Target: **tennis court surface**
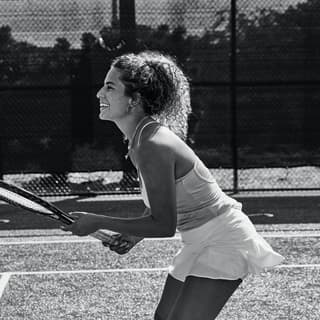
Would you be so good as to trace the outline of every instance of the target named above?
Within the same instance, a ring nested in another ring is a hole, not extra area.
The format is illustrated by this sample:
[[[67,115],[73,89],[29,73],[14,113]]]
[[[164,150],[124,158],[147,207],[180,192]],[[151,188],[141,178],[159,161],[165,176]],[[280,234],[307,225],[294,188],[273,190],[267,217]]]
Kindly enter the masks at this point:
[[[0,320],[11,320],[100,319],[121,320],[134,319],[151,320],[166,276],[167,268],[173,256],[180,247],[179,234],[169,239],[154,239],[144,240],[126,255],[120,256],[103,247],[99,241],[89,237],[79,238],[60,231],[57,223],[48,220],[6,205],[0,204],[0,235]],[[283,264],[258,276],[250,276],[244,280],[240,288],[231,298],[218,319],[291,319],[319,319],[320,309],[320,197],[316,194],[310,194],[292,196],[276,195],[265,196],[257,195],[240,196],[244,209],[251,217],[257,228],[273,247],[286,258]],[[55,200],[55,204],[65,210],[80,210],[126,216],[139,214],[142,210],[141,200],[131,197],[123,199],[97,197],[85,199],[73,198]],[[272,213],[273,217],[266,215]]]

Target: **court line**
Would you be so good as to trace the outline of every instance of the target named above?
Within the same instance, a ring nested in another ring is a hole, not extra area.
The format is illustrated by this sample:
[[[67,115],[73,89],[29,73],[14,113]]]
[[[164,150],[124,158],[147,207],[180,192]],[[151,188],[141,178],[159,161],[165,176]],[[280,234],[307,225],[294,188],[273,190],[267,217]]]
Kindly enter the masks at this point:
[[[308,233],[302,234],[304,233],[296,234],[293,233],[289,234],[264,234],[260,232],[258,233],[265,238],[296,238],[313,237],[320,237],[320,233]]]
[[[134,268],[112,269],[95,269],[73,270],[64,270],[58,271],[60,270],[44,271],[24,271],[10,272],[0,273],[5,278],[2,278],[4,283],[7,283],[10,277],[13,276],[36,275],[43,275],[66,274],[83,274],[106,273],[124,273],[147,272],[161,272],[165,271],[168,272],[169,268],[167,267],[157,268]],[[320,268],[320,264],[284,264],[273,267],[274,268],[282,269],[305,268]],[[272,269],[266,268],[265,271],[268,271]]]
[[[9,281],[12,274],[11,272],[6,272],[1,274],[0,283],[0,300],[2,296]]]
[[[272,268],[310,268],[308,267],[313,268],[320,268],[320,264],[283,264],[275,266]]]
[[[0,242],[0,245],[21,245],[48,244],[71,243],[80,243],[101,242],[97,239],[84,238],[86,239],[78,238],[80,239],[68,239],[46,240],[40,240],[18,241],[4,241]],[[316,238],[320,237],[320,233],[314,233],[296,234],[292,233],[288,234],[264,234],[260,232],[258,233],[265,238],[308,238],[312,237],[312,238],[316,237]],[[170,238],[147,238],[142,241],[162,241],[181,240],[180,234]]]
[[[0,242],[0,245],[24,245],[43,244],[49,244],[70,243],[84,243],[97,242],[101,242],[100,240],[92,238],[92,239],[88,238],[84,239],[78,238],[80,239],[68,239],[48,240],[40,240],[20,241],[10,241]],[[178,240],[182,239],[178,236],[174,236],[176,237],[166,238],[153,238],[145,239],[142,241],[163,241]]]
[[[41,275],[62,274],[80,274],[101,273],[124,273],[145,272],[159,272],[168,271],[168,267],[165,267],[161,268],[134,268],[112,269],[95,269],[73,270],[64,270],[58,271],[60,270],[44,271],[32,271],[10,272],[11,277],[12,276],[29,275]]]

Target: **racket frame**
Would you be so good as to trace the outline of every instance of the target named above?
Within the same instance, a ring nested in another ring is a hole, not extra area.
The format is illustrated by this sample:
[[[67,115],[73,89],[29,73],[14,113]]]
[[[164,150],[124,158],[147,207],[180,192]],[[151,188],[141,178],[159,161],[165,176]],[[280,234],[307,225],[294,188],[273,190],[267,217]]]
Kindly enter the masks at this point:
[[[5,182],[0,180],[0,187],[16,194],[36,203],[37,204],[52,212],[52,214],[47,214],[41,211],[27,206],[6,197],[0,193],[0,199],[16,207],[18,207],[38,214],[55,220],[58,220],[65,224],[69,225],[73,223],[74,219],[69,215],[51,203],[34,194],[33,193],[15,185]],[[113,240],[112,236],[108,233],[101,230],[98,230],[90,235],[100,240],[106,244],[112,244]]]

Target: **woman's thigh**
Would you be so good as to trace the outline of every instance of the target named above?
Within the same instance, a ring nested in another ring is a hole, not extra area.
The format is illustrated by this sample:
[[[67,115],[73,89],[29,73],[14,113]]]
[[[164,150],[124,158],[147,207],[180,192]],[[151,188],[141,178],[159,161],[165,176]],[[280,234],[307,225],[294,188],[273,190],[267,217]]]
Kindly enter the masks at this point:
[[[215,319],[230,297],[242,282],[242,279],[234,280],[212,279],[188,276],[180,291],[179,296],[175,303],[167,320],[210,320]]]
[[[155,316],[154,320],[167,320],[168,317],[178,297],[182,287],[184,283],[174,278],[170,275],[168,275],[165,284],[160,301],[156,310]]]

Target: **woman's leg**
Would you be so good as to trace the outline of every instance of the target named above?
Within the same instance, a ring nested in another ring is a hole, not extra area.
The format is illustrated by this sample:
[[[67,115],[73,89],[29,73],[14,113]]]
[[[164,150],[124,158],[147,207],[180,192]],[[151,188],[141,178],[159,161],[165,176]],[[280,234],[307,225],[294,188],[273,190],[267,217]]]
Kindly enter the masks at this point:
[[[180,281],[176,279],[169,275],[168,275],[162,294],[160,301],[156,310],[154,319],[157,320],[167,320],[170,313],[178,297],[180,292],[183,285],[183,282]]]
[[[242,281],[241,279],[235,280],[210,279],[191,276],[188,276],[181,290],[178,298],[167,320],[210,320],[215,319],[230,297],[238,287]]]

